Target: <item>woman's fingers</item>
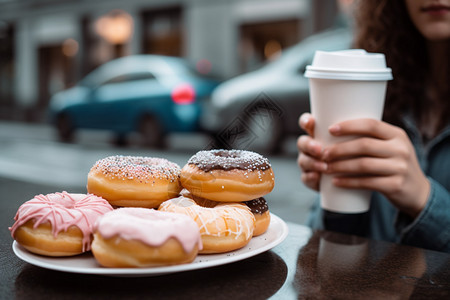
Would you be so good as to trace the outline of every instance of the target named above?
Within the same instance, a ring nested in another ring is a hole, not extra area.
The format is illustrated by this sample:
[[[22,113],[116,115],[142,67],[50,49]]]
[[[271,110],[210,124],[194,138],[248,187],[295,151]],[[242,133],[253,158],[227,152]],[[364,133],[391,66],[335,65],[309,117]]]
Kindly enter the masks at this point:
[[[363,175],[370,174],[370,176],[388,176],[396,174],[402,174],[406,171],[408,167],[403,160],[389,159],[370,157],[357,157],[357,158],[341,160],[332,162],[327,164],[327,168],[326,172],[332,174],[338,174],[345,177],[346,175],[356,177]]]
[[[298,164],[303,171],[304,172],[314,171],[315,172],[325,172],[329,166],[324,162],[316,159],[310,156],[303,154],[299,154],[298,158],[297,160]]]
[[[322,154],[322,149],[323,149],[320,143],[319,143],[308,135],[301,135],[297,140],[297,147],[300,153],[304,153],[311,156],[316,157],[320,157]]]
[[[299,152],[297,163],[302,170],[301,179],[306,186],[314,190],[319,191],[320,173],[327,169],[327,163],[320,161],[323,150],[322,146],[318,142],[313,139],[314,135],[314,119],[310,113],[303,113],[299,119],[299,126],[309,135],[303,135],[298,138],[297,145]]]
[[[398,135],[401,131],[399,128],[384,122],[373,119],[355,119],[351,120],[340,122],[329,127],[329,131],[332,135],[339,136],[346,135],[369,136],[374,138],[386,140],[394,137]]]
[[[316,172],[303,172],[301,176],[301,179],[304,184],[308,187],[316,191],[320,190],[319,189],[320,179],[320,173]]]
[[[394,150],[386,146],[386,141],[377,139],[369,138],[362,137],[357,139],[351,140],[344,142],[337,143],[325,148],[321,156],[324,161],[328,162],[342,159],[346,158],[350,158],[360,156],[369,156],[373,157],[386,158],[391,156],[395,153]]]
[[[314,136],[314,119],[310,113],[304,113],[300,116],[299,121],[299,125],[306,133],[312,137]]]
[[[398,189],[401,184],[397,182],[398,177],[392,176],[372,176],[350,177],[334,176],[333,179],[333,184],[339,187],[353,189],[359,189],[378,190],[379,192],[388,194]]]
[[[337,123],[329,127],[329,133],[334,136],[344,138],[344,141],[328,146],[324,148],[320,159],[327,163],[327,169],[324,173],[333,175],[333,182],[336,186],[353,189],[365,189],[377,191],[385,195],[390,202],[405,213],[415,218],[425,206],[430,192],[430,184],[426,176],[422,171],[412,144],[404,130],[384,122],[371,119],[356,119]],[[306,160],[301,162],[313,169],[315,164]],[[352,139],[345,141],[345,137]]]

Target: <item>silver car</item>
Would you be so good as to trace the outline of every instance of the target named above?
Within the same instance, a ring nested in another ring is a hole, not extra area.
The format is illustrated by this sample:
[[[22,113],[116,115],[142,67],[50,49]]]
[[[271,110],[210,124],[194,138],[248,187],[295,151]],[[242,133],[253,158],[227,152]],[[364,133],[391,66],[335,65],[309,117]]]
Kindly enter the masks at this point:
[[[296,45],[284,51],[278,59],[255,71],[238,76],[222,83],[213,91],[211,100],[205,108],[200,120],[201,127],[213,136],[215,143],[214,147],[244,149],[273,154],[280,150],[284,138],[290,135],[297,135],[301,133],[298,123],[298,119],[301,114],[310,110],[309,99],[308,81],[304,76],[305,67],[311,63],[316,50],[332,51],[350,48],[352,40],[352,32],[346,28],[340,28],[323,32],[308,38]]]

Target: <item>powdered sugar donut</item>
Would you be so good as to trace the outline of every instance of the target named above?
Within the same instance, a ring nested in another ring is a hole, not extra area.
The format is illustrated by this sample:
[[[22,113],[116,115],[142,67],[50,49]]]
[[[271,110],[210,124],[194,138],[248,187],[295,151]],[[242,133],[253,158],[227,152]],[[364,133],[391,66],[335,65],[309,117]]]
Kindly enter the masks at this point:
[[[255,225],[255,219],[249,208],[246,205],[238,203],[217,203],[212,207],[204,207],[197,204],[193,199],[182,196],[169,200],[162,203],[159,208],[160,211],[173,212],[186,215],[192,218],[198,225],[202,239],[203,245],[203,249],[198,253],[221,253],[235,250],[243,247],[251,240]],[[214,203],[209,200],[209,204]]]
[[[192,219],[184,215],[158,211],[144,208],[120,208],[112,212],[106,214],[98,221],[95,231],[94,240],[92,244],[92,251],[96,259],[103,267],[147,267],[187,263],[193,261],[202,245],[198,226]]]
[[[106,200],[91,194],[87,195],[83,194],[70,194],[66,192],[44,195],[38,195],[21,205],[18,210],[15,217],[15,223],[10,229],[12,237],[21,245],[31,252],[43,255],[52,256],[69,256],[79,254],[84,252],[90,250],[93,229],[97,219],[105,213],[114,210]]]
[[[182,186],[188,190],[195,196],[211,200],[222,202],[240,202],[252,200],[265,195],[271,192],[274,186],[274,174],[268,159],[255,152],[240,150],[211,150],[207,151],[200,151],[190,158],[188,162],[181,170],[180,179]]]
[[[162,158],[131,156],[110,156],[96,162],[88,174],[87,188],[88,192],[102,197],[109,201],[112,205],[128,207],[139,207],[156,208],[164,201],[174,197],[181,191],[181,186],[179,181],[180,167],[174,163]]]

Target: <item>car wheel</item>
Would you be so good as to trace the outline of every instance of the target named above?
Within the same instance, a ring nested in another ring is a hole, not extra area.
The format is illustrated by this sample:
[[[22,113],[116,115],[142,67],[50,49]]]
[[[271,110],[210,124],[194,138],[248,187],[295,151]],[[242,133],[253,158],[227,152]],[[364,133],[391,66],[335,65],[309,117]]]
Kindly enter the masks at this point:
[[[71,142],[74,140],[75,130],[73,123],[73,122],[70,117],[66,114],[62,114],[57,117],[56,124],[59,139],[64,142]]]
[[[229,133],[221,136],[226,148],[240,149],[249,150],[262,153],[271,154],[277,154],[281,149],[283,137],[283,128],[281,118],[265,110],[254,109],[240,117],[236,118],[237,122],[233,122],[239,128],[231,128]]]
[[[146,115],[142,118],[139,125],[139,130],[141,137],[143,146],[150,147],[162,148],[165,146],[164,135],[161,127],[158,121],[154,117]]]

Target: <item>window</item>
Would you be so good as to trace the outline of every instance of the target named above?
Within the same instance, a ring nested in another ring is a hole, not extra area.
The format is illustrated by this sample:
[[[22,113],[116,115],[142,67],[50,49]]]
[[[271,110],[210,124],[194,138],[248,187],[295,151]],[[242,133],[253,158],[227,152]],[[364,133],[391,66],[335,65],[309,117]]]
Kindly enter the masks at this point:
[[[121,83],[132,81],[143,80],[156,79],[154,75],[148,72],[142,72],[138,73],[133,73],[120,75],[112,78],[108,80],[101,84],[102,85],[110,84]]]
[[[14,76],[14,29],[12,25],[5,22],[0,21],[0,107],[5,106],[12,106],[14,99],[14,86],[13,82]],[[0,109],[0,111],[6,111],[1,109]]]
[[[183,48],[182,23],[182,11],[181,7],[170,8],[146,11],[142,13],[143,28],[142,49],[142,53],[152,54],[156,54],[172,56],[182,56]]]
[[[74,84],[75,73],[74,63],[75,65],[74,57],[68,56],[64,54],[63,44],[41,45],[38,49],[39,85],[39,91],[38,108],[46,108],[51,95],[57,92],[67,88]]]
[[[243,24],[240,28],[240,71],[245,72],[253,70],[260,66],[264,62],[275,58],[280,54],[282,50],[295,44],[300,41],[300,35],[299,30],[300,24],[300,20],[288,20],[286,21],[272,22],[253,24]]]

